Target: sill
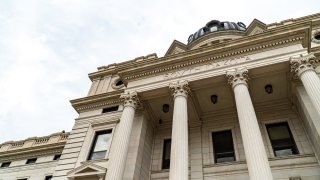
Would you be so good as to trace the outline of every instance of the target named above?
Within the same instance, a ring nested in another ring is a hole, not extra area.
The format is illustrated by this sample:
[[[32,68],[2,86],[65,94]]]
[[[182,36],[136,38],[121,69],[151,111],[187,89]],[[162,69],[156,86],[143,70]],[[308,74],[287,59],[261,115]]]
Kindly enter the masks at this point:
[[[313,157],[316,155],[312,154],[294,154],[294,155],[278,156],[272,157],[267,159],[270,161],[280,160],[287,159],[303,158],[306,157]]]
[[[244,161],[232,161],[228,162],[219,163],[209,164],[204,164],[203,166],[204,168],[213,167],[227,166],[232,165],[246,164],[246,162]]]
[[[105,159],[91,160],[86,160],[82,162],[81,163],[81,164],[89,162],[106,162],[110,159],[108,158],[103,158]]]

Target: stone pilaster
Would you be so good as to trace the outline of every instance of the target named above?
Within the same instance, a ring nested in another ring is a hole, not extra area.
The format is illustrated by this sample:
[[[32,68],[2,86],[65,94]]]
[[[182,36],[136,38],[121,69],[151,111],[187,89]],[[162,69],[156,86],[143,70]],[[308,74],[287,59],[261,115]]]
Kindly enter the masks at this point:
[[[309,54],[305,56],[301,56],[296,58],[290,58],[291,70],[291,72],[295,74],[294,75],[295,78],[299,78],[302,82],[319,116],[320,114],[320,80],[315,70],[316,64],[320,60],[316,58],[313,53]]]
[[[136,92],[124,92],[120,97],[123,103],[124,107],[119,124],[117,125],[115,137],[112,144],[113,150],[112,156],[110,156],[110,162],[106,177],[106,180],[122,180],[124,172],[126,161],[128,151],[131,132],[135,113],[135,109],[140,105],[140,101]]]
[[[250,179],[251,180],[271,180],[273,179],[271,171],[266,152],[257,119],[251,99],[248,89],[247,83],[248,79],[248,71],[245,67],[241,69],[236,69],[235,71],[231,71],[227,72],[227,76],[229,84],[231,85],[234,91],[237,110],[241,132],[245,153]]]
[[[179,81],[176,83],[168,85],[174,97],[174,104],[172,132],[171,149],[170,169],[169,180],[184,180],[188,179],[188,122],[187,103],[187,99],[190,92],[189,86],[187,81]]]

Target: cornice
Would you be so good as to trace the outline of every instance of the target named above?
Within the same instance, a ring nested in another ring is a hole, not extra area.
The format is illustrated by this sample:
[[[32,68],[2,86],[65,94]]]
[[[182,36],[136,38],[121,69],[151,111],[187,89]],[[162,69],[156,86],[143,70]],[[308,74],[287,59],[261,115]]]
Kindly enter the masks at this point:
[[[1,152],[0,156],[0,160],[1,162],[6,161],[10,161],[22,159],[26,159],[36,157],[40,157],[62,153],[64,147],[66,142],[59,142],[61,143],[50,144],[44,145],[46,146],[37,147],[33,147],[21,149],[17,149],[12,151],[2,152]]]
[[[120,98],[121,93],[125,92],[123,91],[125,90],[119,90],[117,91],[109,92],[86,97],[72,100],[70,102],[74,108],[78,113],[83,111],[87,111],[91,109],[94,109],[107,106],[116,105],[117,105],[121,103]]]
[[[275,23],[267,25],[267,28],[264,32],[250,36],[246,36],[226,42],[219,43],[208,47],[199,48],[182,52],[178,54],[174,54],[159,58],[145,58],[135,59],[117,64],[113,64],[115,71],[119,74],[126,84],[130,81],[134,79],[157,74],[188,66],[190,66],[216,60],[223,58],[235,56],[244,56],[250,53],[255,53],[261,51],[265,51],[271,48],[275,48],[295,43],[301,43],[304,47],[308,47],[310,36],[310,29],[312,25],[311,21],[314,21],[320,17],[320,14],[315,14],[296,19],[285,20],[279,23]],[[98,72],[91,73],[90,78],[100,77],[108,74],[107,70],[100,69]]]

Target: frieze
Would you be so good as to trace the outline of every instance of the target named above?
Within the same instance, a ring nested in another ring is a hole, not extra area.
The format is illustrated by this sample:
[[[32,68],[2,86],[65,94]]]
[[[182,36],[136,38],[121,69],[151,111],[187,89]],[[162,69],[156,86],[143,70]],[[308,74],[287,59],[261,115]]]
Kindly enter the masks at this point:
[[[197,73],[197,72],[210,70],[227,66],[243,63],[249,61],[251,61],[251,58],[247,56],[240,56],[242,57],[237,57],[225,59],[222,59],[217,61],[213,61],[200,66],[197,66],[185,68],[181,70],[167,73],[163,75],[163,79],[166,80],[179,77],[190,74]]]
[[[186,67],[188,67],[192,66],[196,64],[213,63],[218,61],[215,61],[222,58],[226,58],[232,56],[239,55],[245,53],[262,50],[263,49],[268,48],[289,43],[292,43],[303,40],[303,37],[299,36],[301,37],[293,37],[293,38],[275,42],[258,46],[254,47],[252,47],[236,51],[218,55],[210,57],[203,59],[197,59],[197,60],[171,66],[164,67],[150,71],[144,72],[137,74],[133,74],[125,76],[123,76],[125,80],[129,80],[143,77],[165,72]],[[191,70],[189,69],[191,68],[187,68],[187,71]],[[200,66],[198,67],[202,67],[204,66]],[[200,68],[196,68],[196,70],[198,69]],[[190,69],[194,70],[193,68]]]

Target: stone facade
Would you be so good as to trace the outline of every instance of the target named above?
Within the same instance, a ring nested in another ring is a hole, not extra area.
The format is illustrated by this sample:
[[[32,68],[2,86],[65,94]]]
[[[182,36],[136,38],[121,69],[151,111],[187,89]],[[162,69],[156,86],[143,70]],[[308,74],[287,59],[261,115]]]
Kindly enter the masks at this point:
[[[193,39],[187,45],[175,40],[169,48],[164,57],[158,58],[156,54],[152,54],[121,63],[98,67],[97,71],[89,74],[92,84],[87,97],[71,100],[72,105],[79,114],[70,133],[53,134],[47,137],[33,138],[17,142],[7,142],[0,145],[0,166],[8,166],[4,163],[12,162],[9,167],[0,167],[0,180],[13,180],[26,178],[31,180],[42,179],[49,175],[55,180],[122,180],[158,180],[162,179],[183,180],[320,180],[320,44],[320,13],[267,25],[256,19],[246,28],[240,23],[241,29],[234,28],[228,29],[232,24],[225,25],[218,21],[211,21],[201,30],[192,35]],[[225,144],[216,145],[217,141],[214,134],[222,132],[229,133],[232,152],[227,151]],[[38,158],[35,164],[25,164],[27,159]],[[283,130],[272,134],[271,128],[285,128],[285,134]],[[55,154],[61,154],[60,160],[52,160]],[[99,158],[92,158],[94,153],[101,154]],[[106,143],[100,148],[99,143]],[[102,140],[98,137],[109,137]]]

